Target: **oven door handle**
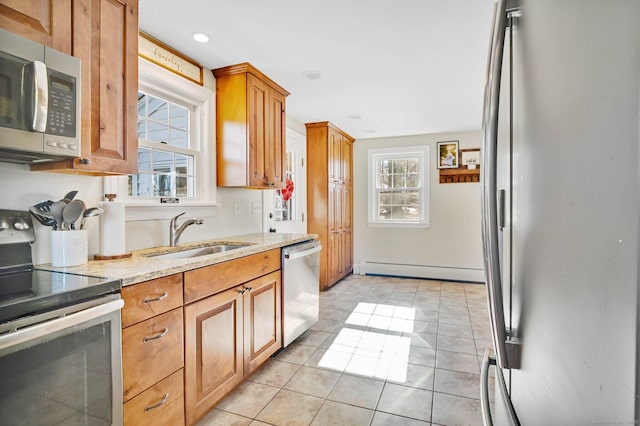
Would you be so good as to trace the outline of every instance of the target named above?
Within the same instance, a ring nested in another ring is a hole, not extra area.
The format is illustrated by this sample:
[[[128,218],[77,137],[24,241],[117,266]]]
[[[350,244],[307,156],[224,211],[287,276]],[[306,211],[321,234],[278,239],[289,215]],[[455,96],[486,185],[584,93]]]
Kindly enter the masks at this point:
[[[13,346],[39,338],[43,336],[63,330],[74,326],[106,315],[119,310],[125,305],[123,299],[118,299],[68,315],[21,329],[17,331],[0,336],[0,351]]]

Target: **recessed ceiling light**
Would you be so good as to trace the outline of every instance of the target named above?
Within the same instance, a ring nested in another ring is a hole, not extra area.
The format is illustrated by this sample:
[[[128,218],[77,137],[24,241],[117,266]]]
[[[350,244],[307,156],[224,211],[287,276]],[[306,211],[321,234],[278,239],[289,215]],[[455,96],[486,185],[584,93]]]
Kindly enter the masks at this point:
[[[362,115],[357,114],[353,114],[348,116],[351,120],[352,119],[356,120],[364,118],[362,116]]]
[[[317,80],[321,78],[322,78],[322,73],[318,71],[307,71],[303,73],[303,77],[310,80]]]
[[[376,130],[371,129],[366,131],[368,132],[366,133],[375,134],[376,132]]]
[[[209,41],[210,40],[208,36],[206,34],[202,33],[194,33],[193,36],[194,40],[201,43],[205,43]]]

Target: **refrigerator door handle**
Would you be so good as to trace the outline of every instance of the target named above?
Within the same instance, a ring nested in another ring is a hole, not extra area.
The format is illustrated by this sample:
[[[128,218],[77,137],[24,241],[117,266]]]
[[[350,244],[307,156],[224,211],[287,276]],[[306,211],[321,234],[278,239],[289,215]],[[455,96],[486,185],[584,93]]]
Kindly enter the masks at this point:
[[[501,0],[494,6],[494,13],[485,86],[483,116],[483,132],[482,153],[484,166],[481,170],[481,205],[483,253],[491,325],[498,366],[502,368],[518,368],[518,341],[508,335],[504,318],[503,293],[501,277],[501,264],[499,254],[499,212],[498,204],[497,175],[498,116],[501,76],[507,20],[506,0]]]
[[[492,349],[487,347],[482,362],[480,383],[481,387],[481,392],[480,396],[482,417],[484,426],[493,426],[493,418],[490,407],[489,388],[489,369],[491,365],[496,365],[496,358],[491,355]],[[496,368],[495,385],[498,386],[501,393],[508,422],[509,425],[520,426],[520,423],[516,415],[515,411],[508,394],[501,368]]]

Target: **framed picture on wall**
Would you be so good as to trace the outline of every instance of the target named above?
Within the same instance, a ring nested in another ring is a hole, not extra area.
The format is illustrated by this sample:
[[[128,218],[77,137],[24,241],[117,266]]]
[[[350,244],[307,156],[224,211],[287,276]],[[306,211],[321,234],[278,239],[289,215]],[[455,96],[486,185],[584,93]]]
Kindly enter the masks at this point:
[[[459,141],[446,141],[437,143],[438,163],[438,169],[442,169],[459,168]]]

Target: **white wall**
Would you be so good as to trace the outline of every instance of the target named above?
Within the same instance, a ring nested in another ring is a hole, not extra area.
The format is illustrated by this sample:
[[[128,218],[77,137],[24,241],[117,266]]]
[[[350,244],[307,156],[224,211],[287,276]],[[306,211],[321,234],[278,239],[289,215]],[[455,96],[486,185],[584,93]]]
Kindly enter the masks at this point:
[[[459,140],[461,149],[481,147],[481,131],[356,140],[354,146],[354,272],[384,273],[444,279],[457,279],[483,282],[483,269],[480,218],[480,183],[439,184],[439,172],[436,166],[436,144],[440,141]],[[430,228],[384,228],[367,226],[367,167],[367,149],[419,145],[430,145]],[[360,264],[364,261],[386,264],[399,264],[404,266]]]

